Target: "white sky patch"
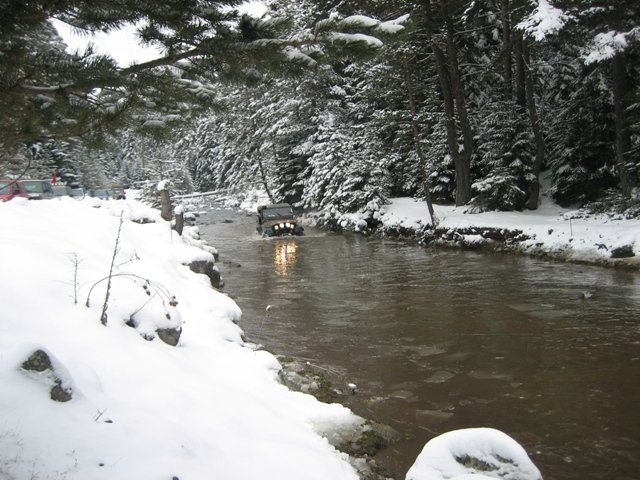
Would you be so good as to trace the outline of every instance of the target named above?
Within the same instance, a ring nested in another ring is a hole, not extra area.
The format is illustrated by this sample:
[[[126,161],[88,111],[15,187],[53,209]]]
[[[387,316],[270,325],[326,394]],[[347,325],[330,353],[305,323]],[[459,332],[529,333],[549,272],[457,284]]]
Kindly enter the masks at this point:
[[[91,35],[85,34],[79,34],[68,25],[53,18],[52,23],[60,35],[68,46],[67,51],[71,53],[77,50],[84,51],[89,43],[93,44],[98,53],[109,55],[122,67],[126,67],[130,65],[150,61],[161,57],[161,49],[142,45],[136,35],[136,25],[129,24],[120,29],[107,33],[99,32]],[[269,9],[263,2],[253,1],[241,5],[236,9],[242,14],[246,14],[260,18]]]
[[[67,51],[71,53],[77,50],[83,52],[91,42],[98,53],[108,55],[112,57],[121,67],[126,67],[135,63],[141,63],[159,58],[162,55],[159,49],[141,45],[139,40],[137,39],[134,25],[128,25],[118,30],[108,33],[99,32],[91,35],[83,34],[79,34],[68,25],[53,18],[52,22],[59,34],[68,46]]]
[[[236,9],[242,14],[247,14],[259,18],[265,14],[268,10],[267,5],[262,2],[256,1],[247,2],[242,4]]]
[[[549,35],[555,34],[562,29],[569,18],[563,11],[553,6],[546,0],[537,0],[537,6],[532,14],[517,25],[517,28],[532,36],[537,41],[542,41]]]

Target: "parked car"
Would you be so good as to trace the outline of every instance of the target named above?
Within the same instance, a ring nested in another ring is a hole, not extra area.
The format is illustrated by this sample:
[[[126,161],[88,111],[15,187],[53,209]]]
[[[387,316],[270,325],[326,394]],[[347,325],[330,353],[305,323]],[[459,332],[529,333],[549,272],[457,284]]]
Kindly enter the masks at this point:
[[[83,188],[79,187],[75,187],[71,188],[70,196],[75,199],[80,200],[84,198],[85,197],[85,193]]]
[[[258,207],[258,225],[257,230],[264,236],[272,237],[274,236],[295,235],[299,236],[304,234],[303,228],[299,225],[294,216],[293,209],[290,204],[274,204],[270,205],[263,205]]]
[[[22,182],[11,179],[0,179],[0,201],[7,201],[12,199],[16,197],[27,197],[27,192],[22,185]]]
[[[106,200],[113,199],[114,197],[113,191],[109,189],[95,189],[90,192],[90,196],[104,200]]]
[[[67,196],[71,196],[71,187],[64,185],[52,185],[52,188],[55,196],[58,197]]]
[[[119,200],[122,199],[126,199],[126,193],[124,188],[113,188],[113,190],[114,198]]]
[[[20,182],[26,191],[27,193],[27,198],[31,200],[50,199],[55,197],[54,192],[52,186],[50,182],[46,180],[20,180]]]

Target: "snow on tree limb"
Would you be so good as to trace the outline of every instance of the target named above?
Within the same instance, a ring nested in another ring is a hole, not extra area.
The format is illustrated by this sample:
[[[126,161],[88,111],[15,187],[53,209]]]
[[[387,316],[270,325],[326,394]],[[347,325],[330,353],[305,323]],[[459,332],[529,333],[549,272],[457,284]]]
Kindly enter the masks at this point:
[[[354,15],[345,18],[340,22],[344,25],[348,25],[356,27],[365,28],[370,28],[379,25],[380,21],[367,16],[361,15]]]
[[[372,47],[383,47],[383,42],[376,38],[372,36],[364,34],[357,34],[339,33],[335,32],[327,37],[333,42],[337,42],[352,43],[363,42]]]
[[[590,64],[605,60],[612,58],[615,54],[624,50],[628,47],[630,38],[640,38],[640,28],[637,27],[628,32],[621,32],[611,31],[597,34],[591,43],[589,51],[582,55],[586,64]]]
[[[298,61],[304,63],[309,67],[313,67],[317,65],[317,63],[314,59],[295,48],[287,48],[283,51],[288,59],[294,61]]]
[[[566,14],[561,10],[551,5],[548,0],[539,0],[532,2],[538,5],[531,15],[530,15],[517,25],[516,28],[531,36],[537,41],[542,41],[549,35],[555,34],[561,30],[570,18],[570,16]]]

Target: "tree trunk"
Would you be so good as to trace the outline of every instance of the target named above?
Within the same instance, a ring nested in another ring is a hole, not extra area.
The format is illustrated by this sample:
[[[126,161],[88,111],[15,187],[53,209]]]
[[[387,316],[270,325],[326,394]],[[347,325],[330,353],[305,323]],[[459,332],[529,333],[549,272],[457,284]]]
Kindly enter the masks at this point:
[[[271,202],[272,203],[276,203],[272,194],[268,186],[266,175],[261,158],[259,153],[258,151],[257,158],[258,164],[261,177],[261,182]]]
[[[516,39],[514,43],[515,48],[516,70],[515,86],[516,94],[516,102],[520,107],[525,108],[526,106],[526,97],[525,74],[525,66],[523,48],[524,40],[521,32],[516,31],[515,33]]]
[[[168,189],[164,189],[159,192],[161,207],[161,218],[167,221],[171,221],[172,217],[172,209],[170,197],[170,193]]]
[[[432,226],[435,227],[437,224],[432,201],[430,189],[431,187],[429,179],[429,174],[426,161],[420,141],[420,133],[418,124],[416,120],[417,110],[413,88],[409,72],[408,61],[404,57],[403,61],[405,77],[405,81],[410,109],[411,117],[411,125],[416,151],[423,170],[424,178],[424,184],[425,196]]]
[[[181,236],[183,232],[184,226],[184,213],[185,212],[181,211],[175,215],[175,221],[174,230]]]
[[[425,24],[429,43],[434,55],[445,112],[445,122],[449,152],[454,162],[456,175],[456,207],[468,203],[471,198],[470,163],[472,147],[472,134],[466,108],[463,90],[458,68],[457,50],[453,37],[453,25],[448,13],[446,0],[441,0],[440,5],[446,28],[446,42],[448,58],[440,47],[432,32],[430,2],[425,3],[427,16]],[[463,147],[461,152],[458,143],[458,122],[462,131]]]
[[[535,157],[532,172],[535,177],[534,181],[530,184],[529,193],[529,197],[526,204],[527,208],[532,210],[537,209],[539,203],[540,185],[539,178],[545,159],[545,145],[544,138],[538,115],[535,101],[534,90],[533,74],[530,63],[530,51],[526,39],[522,44],[523,62],[525,66],[524,74],[525,78],[526,94],[526,102],[535,142]]]
[[[509,8],[509,0],[502,0],[501,5],[501,14],[504,33],[503,38],[503,65],[504,87],[504,92],[506,100],[511,100],[513,95],[512,60],[512,52],[513,48],[512,44],[511,23]]]
[[[612,59],[612,85],[615,121],[615,144],[616,164],[618,171],[621,191],[625,197],[630,197],[634,186],[627,170],[626,163],[626,157],[631,145],[631,139],[628,124],[625,116],[627,87],[627,75],[625,62],[622,54],[618,51]]]
[[[445,56],[439,46],[433,42],[432,47],[434,54],[438,76],[445,112],[445,124],[447,136],[447,142],[450,154],[454,162],[456,174],[456,206],[461,205],[458,200],[462,198],[459,194],[462,188],[461,182],[464,174],[460,170],[461,163],[456,124],[454,100]]]
[[[473,136],[471,127],[466,108],[466,103],[462,86],[462,81],[459,72],[457,53],[457,48],[455,44],[453,32],[453,23],[447,8],[447,0],[441,0],[441,9],[446,27],[446,38],[448,58],[449,75],[452,93],[455,101],[457,116],[462,131],[463,143],[463,151],[458,154],[458,162],[456,166],[456,206],[460,206],[468,203],[471,199],[471,184],[470,171],[471,157],[473,146]]]

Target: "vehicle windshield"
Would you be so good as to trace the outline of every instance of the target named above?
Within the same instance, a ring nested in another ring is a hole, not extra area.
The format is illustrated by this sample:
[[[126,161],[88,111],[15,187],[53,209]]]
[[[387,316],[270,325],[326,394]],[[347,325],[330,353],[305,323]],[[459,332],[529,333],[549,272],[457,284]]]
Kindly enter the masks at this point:
[[[262,217],[265,219],[273,219],[287,217],[293,217],[293,210],[289,207],[279,207],[277,208],[266,208],[262,210]]]
[[[40,181],[23,181],[22,183],[26,191],[30,193],[42,193],[45,191],[44,187],[44,183]]]
[[[0,194],[3,195],[9,194],[9,186],[11,182],[2,181],[1,183],[0,181]]]

